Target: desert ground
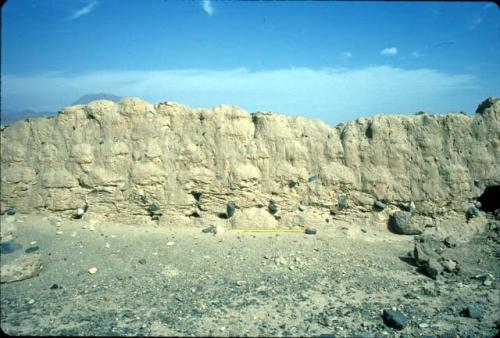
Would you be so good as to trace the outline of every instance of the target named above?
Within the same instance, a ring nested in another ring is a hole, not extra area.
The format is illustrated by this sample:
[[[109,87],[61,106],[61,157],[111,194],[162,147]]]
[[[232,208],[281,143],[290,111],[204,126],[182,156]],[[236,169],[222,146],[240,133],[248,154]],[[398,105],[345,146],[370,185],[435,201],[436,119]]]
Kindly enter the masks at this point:
[[[460,268],[454,273],[443,272],[435,281],[420,271],[411,256],[414,249],[415,236],[396,235],[384,228],[370,228],[334,221],[318,229],[314,236],[302,232],[229,230],[219,234],[205,233],[201,227],[160,227],[153,224],[133,225],[91,220],[65,218],[48,214],[17,215],[2,215],[2,224],[15,224],[15,246],[2,247],[1,264],[7,264],[22,255],[41,255],[43,268],[37,276],[25,280],[1,284],[1,328],[8,335],[175,336],[277,336],[328,337],[494,337],[500,326],[499,294],[500,250],[498,227],[490,227],[485,231],[446,249],[446,255],[459,262]],[[407,318],[404,328],[398,330],[384,321],[383,310],[396,311]],[[477,310],[479,314],[466,313],[470,306]]]

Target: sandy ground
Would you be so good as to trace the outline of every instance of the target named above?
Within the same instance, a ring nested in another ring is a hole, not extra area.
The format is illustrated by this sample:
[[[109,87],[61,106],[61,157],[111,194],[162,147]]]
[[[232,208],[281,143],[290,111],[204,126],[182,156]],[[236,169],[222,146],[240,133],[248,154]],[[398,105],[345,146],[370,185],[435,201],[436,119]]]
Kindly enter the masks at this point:
[[[70,220],[40,215],[15,215],[13,221],[18,229],[16,241],[24,246],[15,252],[1,255],[2,264],[9,262],[30,247],[39,246],[44,268],[38,276],[27,280],[1,285],[1,327],[4,332],[13,335],[94,335],[117,336],[132,335],[177,336],[330,336],[350,337],[411,336],[463,337],[467,336],[492,337],[497,333],[500,318],[499,293],[500,252],[498,243],[487,233],[467,243],[448,250],[462,264],[460,273],[447,275],[435,281],[421,274],[408,258],[408,252],[413,250],[413,236],[395,235],[383,229],[365,231],[358,226],[318,228],[317,236],[302,233],[244,232],[229,231],[219,235],[202,233],[200,228],[177,229]],[[382,311],[393,308],[409,317],[409,324],[400,332],[385,325],[381,317]],[[460,313],[467,305],[475,305],[483,311],[483,319],[468,318]],[[495,275],[495,281],[489,286],[472,277],[485,271]],[[87,272],[92,267],[98,268],[94,275]]]

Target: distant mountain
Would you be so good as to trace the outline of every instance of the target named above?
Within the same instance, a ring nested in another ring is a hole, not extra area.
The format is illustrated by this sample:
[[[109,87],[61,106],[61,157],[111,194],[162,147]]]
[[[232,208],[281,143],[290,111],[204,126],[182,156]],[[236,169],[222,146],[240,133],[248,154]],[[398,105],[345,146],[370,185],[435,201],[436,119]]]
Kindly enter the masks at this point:
[[[72,105],[85,104],[87,104],[93,101],[98,100],[109,100],[114,102],[118,102],[123,98],[112,94],[100,93],[97,94],[88,94],[84,95],[74,102],[73,101]]]
[[[54,112],[37,112],[31,109],[17,110],[2,109],[0,113],[0,122],[2,125],[11,124],[17,121],[22,120],[28,118],[32,118],[49,116],[57,114]],[[101,93],[96,94],[90,94],[84,95],[70,105],[87,104],[91,102],[96,100],[100,100],[104,99],[109,100],[116,102],[120,101],[122,98],[118,96],[111,94]]]
[[[36,112],[29,109],[19,111],[5,110],[0,111],[0,123],[3,125],[11,124],[17,121],[29,118],[46,117],[46,116],[55,115],[55,112]]]

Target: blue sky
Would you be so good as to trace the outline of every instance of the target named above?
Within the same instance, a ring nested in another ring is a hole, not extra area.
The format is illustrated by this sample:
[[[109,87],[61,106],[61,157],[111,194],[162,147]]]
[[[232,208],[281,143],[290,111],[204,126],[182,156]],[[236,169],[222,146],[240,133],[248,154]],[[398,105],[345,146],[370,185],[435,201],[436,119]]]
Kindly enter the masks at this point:
[[[421,110],[433,113],[453,111],[473,112],[481,100],[500,93],[500,9],[492,2],[354,2],[278,1],[274,2],[125,0],[8,0],[2,9],[2,110],[16,110],[57,111],[85,94],[102,92],[123,96],[138,96],[150,102],[177,101],[197,107],[210,107],[221,103],[236,104],[249,111],[261,110],[320,119],[330,124],[379,113],[412,113]]]

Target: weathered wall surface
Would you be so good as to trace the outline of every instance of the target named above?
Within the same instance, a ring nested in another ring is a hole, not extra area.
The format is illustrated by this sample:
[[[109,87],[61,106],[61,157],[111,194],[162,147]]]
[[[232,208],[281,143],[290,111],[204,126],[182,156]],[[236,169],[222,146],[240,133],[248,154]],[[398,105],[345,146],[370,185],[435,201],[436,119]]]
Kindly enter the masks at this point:
[[[227,201],[234,201],[239,210],[252,210],[256,217],[267,217],[267,207],[272,198],[283,217],[298,208],[299,203],[309,208],[328,209],[337,208],[340,195],[346,197],[350,208],[370,208],[377,199],[396,205],[412,201],[416,204],[416,213],[431,215],[444,205],[449,209],[461,210],[482,192],[486,185],[500,184],[500,99],[492,98],[482,103],[473,117],[461,114],[401,116],[380,116],[359,119],[336,127],[329,127],[319,121],[264,113],[249,114],[237,107],[221,105],[211,109],[195,109],[176,103],[149,104],[139,99],[129,98],[117,104],[110,101],[100,101],[66,108],[55,117],[26,120],[1,128],[1,207],[14,207],[20,212],[31,212],[42,209],[71,212],[87,203],[91,213],[125,218],[137,215],[148,215],[148,208],[155,201],[164,217],[217,215],[226,212]]]

